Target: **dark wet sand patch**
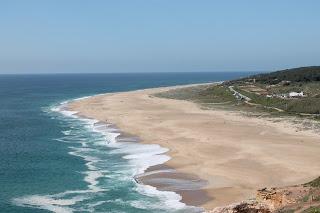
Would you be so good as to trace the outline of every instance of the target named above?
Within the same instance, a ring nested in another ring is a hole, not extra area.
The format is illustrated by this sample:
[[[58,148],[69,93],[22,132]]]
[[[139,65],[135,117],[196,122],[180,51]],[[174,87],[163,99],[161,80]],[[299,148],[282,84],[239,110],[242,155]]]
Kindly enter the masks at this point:
[[[207,184],[207,182],[194,175],[187,174],[178,172],[174,169],[164,164],[158,165],[151,167],[143,174],[135,177],[137,182],[156,187],[159,191],[172,191],[177,193],[182,196],[182,202],[188,205],[195,206],[199,206],[213,199],[208,195],[204,189]]]

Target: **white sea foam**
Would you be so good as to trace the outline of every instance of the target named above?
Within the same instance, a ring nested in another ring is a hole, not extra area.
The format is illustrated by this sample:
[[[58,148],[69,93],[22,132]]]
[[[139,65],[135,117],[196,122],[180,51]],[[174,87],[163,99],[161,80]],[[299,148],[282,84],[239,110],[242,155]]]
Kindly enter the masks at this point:
[[[30,206],[60,213],[66,213],[75,211],[72,206],[79,202],[89,199],[97,193],[107,191],[100,186],[100,178],[117,178],[119,181],[124,180],[134,180],[133,177],[144,173],[151,166],[162,164],[171,159],[165,153],[169,150],[156,144],[147,144],[117,141],[117,137],[121,135],[120,131],[112,125],[99,122],[98,120],[79,117],[76,111],[71,111],[66,107],[67,101],[55,107],[52,107],[51,111],[60,113],[65,116],[85,123],[85,127],[90,131],[96,132],[104,136],[104,140],[98,140],[93,142],[94,145],[103,146],[112,148],[109,154],[120,154],[128,161],[130,166],[123,165],[124,169],[120,169],[111,173],[96,166],[101,160],[99,157],[94,157],[88,153],[102,152],[99,150],[88,146],[88,142],[71,132],[75,127],[70,128],[62,132],[65,136],[56,140],[69,143],[76,140],[82,147],[70,147],[71,151],[68,154],[80,157],[86,162],[87,171],[82,172],[84,175],[84,180],[88,185],[86,190],[73,190],[51,195],[32,195],[14,199],[14,204],[22,206]],[[141,194],[150,197],[155,197],[161,200],[161,202],[147,202],[143,200],[127,201],[121,201],[129,204],[134,207],[144,209],[164,209],[169,210],[178,209],[182,209],[187,206],[180,201],[182,197],[174,192],[166,191],[160,191],[153,187],[136,183],[135,190]],[[87,203],[87,207],[92,210],[96,206],[110,201],[101,201],[93,203]],[[121,168],[121,165],[116,165],[116,168]],[[76,100],[88,98],[87,96]],[[79,208],[75,210],[79,211]]]
[[[117,142],[117,138],[120,134],[118,129],[114,128],[114,126],[109,124],[102,123],[95,119],[81,118],[77,117],[82,120],[88,123],[87,128],[89,128],[93,131],[98,132],[104,135],[106,140],[105,145],[115,148],[111,153],[124,154],[123,158],[127,159],[132,164],[136,167],[135,172],[131,175],[138,175],[143,173],[147,169],[152,166],[162,164],[170,160],[169,156],[164,154],[169,150],[166,148],[164,148],[159,145],[155,144],[128,143],[124,142]],[[154,187],[146,185],[137,184],[136,190],[140,193],[149,196],[154,196],[158,197],[165,202],[168,207],[174,209],[180,209],[185,207],[184,203],[180,202],[181,196],[174,192],[163,191],[159,191]],[[98,176],[99,173],[93,173]],[[159,208],[158,204],[155,208]]]
[[[184,203],[180,202],[181,198],[182,197],[178,194],[174,192],[166,191],[160,191],[155,188],[155,187],[147,185],[137,185],[137,191],[142,194],[149,196],[154,196],[158,197],[164,202],[166,207],[169,209],[181,209],[185,207],[186,206]]]
[[[140,175],[141,176],[145,176],[154,174],[163,173],[171,173],[176,171],[173,169],[165,169],[163,170],[157,170],[146,172]]]
[[[141,174],[145,172],[145,170],[152,166],[162,164],[170,160],[169,156],[164,154],[169,150],[156,144],[143,144],[139,143],[117,142],[116,138],[120,135],[119,130],[114,128],[113,125],[110,129],[110,125],[99,123],[95,120],[92,120],[87,127],[91,128],[94,131],[99,132],[105,136],[106,140],[106,145],[115,148],[114,150],[110,151],[110,153],[124,154],[123,158],[129,160],[129,162],[135,166],[135,172],[133,172],[133,176]],[[159,204],[151,203],[147,206],[145,201],[132,201],[131,205],[138,208],[153,209],[165,208],[166,209],[182,209],[186,207],[185,203],[180,202],[181,196],[174,192],[166,191],[159,191],[154,187],[147,185],[137,184],[136,190],[140,193],[147,196],[156,197],[160,198],[165,204],[165,206],[159,206]]]
[[[31,195],[32,196],[28,196],[19,198],[16,198],[12,201],[18,206],[28,207],[32,206],[36,208],[49,210],[50,211],[58,213],[68,213],[73,212],[73,209],[66,206],[72,205],[77,201],[73,199],[68,200],[64,199],[60,200],[49,196]]]
[[[169,150],[156,144],[144,144],[138,143],[118,142],[116,138],[122,134],[113,125],[109,124],[102,123],[97,120],[93,119],[83,118],[77,116],[77,118],[87,123],[87,128],[93,131],[98,132],[104,135],[106,140],[105,145],[116,148],[110,152],[113,153],[124,154],[123,158],[129,160],[129,162],[135,166],[135,172],[132,174],[133,176],[141,174],[145,172],[145,170],[152,166],[162,164],[170,160],[169,156],[164,154]],[[137,184],[136,190],[141,194],[153,197],[157,197],[161,199],[166,205],[167,209],[180,209],[185,208],[186,205],[179,200],[181,200],[181,196],[174,192],[166,191],[159,191],[154,187],[147,185]],[[100,177],[101,173],[92,173],[90,177],[87,175],[87,181],[94,185],[97,177]],[[138,201],[131,203],[137,207],[142,208],[144,202],[142,200],[139,206]],[[159,205],[155,205],[154,208],[159,208]],[[70,113],[72,116],[76,113]],[[68,113],[64,113],[64,115],[68,115]],[[151,207],[150,205],[147,207]]]

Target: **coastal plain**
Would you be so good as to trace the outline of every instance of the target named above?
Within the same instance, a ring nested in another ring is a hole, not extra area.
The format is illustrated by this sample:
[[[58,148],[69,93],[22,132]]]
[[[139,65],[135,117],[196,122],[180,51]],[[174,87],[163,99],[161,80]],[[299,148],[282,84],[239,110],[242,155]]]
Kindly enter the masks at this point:
[[[305,183],[319,176],[320,166],[320,136],[310,132],[298,131],[287,122],[274,122],[264,119],[253,117],[247,117],[227,110],[217,109],[206,110],[197,104],[189,101],[156,97],[154,94],[178,87],[167,87],[99,95],[71,102],[68,107],[84,116],[96,119],[100,121],[114,124],[124,132],[139,137],[142,143],[158,144],[169,149],[168,154],[171,158],[164,166],[175,169],[179,173],[197,177],[207,184],[201,184],[200,189],[189,189],[194,190],[202,189],[206,196],[202,196],[204,200],[197,204],[207,209],[211,209],[215,207],[241,201],[255,196],[256,190],[263,187],[277,187]],[[191,205],[193,197],[182,194],[183,201]]]

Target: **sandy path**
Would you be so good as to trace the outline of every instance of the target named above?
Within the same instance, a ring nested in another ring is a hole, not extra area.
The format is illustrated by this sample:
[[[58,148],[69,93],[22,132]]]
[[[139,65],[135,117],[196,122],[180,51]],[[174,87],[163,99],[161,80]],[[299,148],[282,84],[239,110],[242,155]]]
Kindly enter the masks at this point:
[[[202,110],[196,104],[186,101],[157,98],[149,95],[157,92],[167,90],[167,88],[160,88],[102,95],[77,101],[70,104],[71,108],[86,116],[116,124],[123,131],[139,136],[144,143],[154,143],[159,144],[170,149],[169,155],[173,158],[166,164],[180,171],[186,173],[195,174],[208,181],[206,190],[213,199],[202,206],[210,208],[242,200],[253,196],[257,188],[272,186],[281,186],[307,182],[320,175],[320,137],[302,132],[295,132],[291,127],[285,128],[281,125],[255,118],[242,117],[224,111],[208,110]]]

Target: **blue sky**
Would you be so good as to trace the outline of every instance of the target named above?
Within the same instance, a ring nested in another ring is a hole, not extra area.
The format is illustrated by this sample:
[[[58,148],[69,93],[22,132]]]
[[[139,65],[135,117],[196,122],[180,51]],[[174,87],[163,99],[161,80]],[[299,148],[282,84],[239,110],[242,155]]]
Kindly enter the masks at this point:
[[[268,0],[263,1],[251,0],[107,0],[0,0],[0,73],[31,73],[88,72],[150,72],[191,71],[195,72],[206,71],[266,71],[299,66],[320,65],[320,0]]]

